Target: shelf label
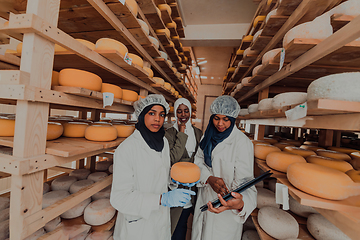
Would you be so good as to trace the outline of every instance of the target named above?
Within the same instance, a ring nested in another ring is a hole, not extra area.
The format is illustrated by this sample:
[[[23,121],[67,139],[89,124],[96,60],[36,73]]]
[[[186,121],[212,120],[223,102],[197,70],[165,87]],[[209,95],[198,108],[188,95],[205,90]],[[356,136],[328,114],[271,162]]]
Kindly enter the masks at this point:
[[[286,49],[282,48],[280,57],[280,61],[279,72],[281,70],[284,64],[285,58],[285,50]]]
[[[127,52],[124,58],[124,61],[130,65],[132,65],[132,59],[128,56]]]
[[[294,108],[284,112],[288,121],[292,121],[300,119],[307,116],[307,104],[306,102],[304,103],[299,105],[295,107]]]
[[[284,210],[289,210],[289,199],[288,188],[287,186],[280,183],[276,183],[276,192],[275,190],[276,202],[278,204],[282,204],[283,211]]]
[[[125,0],[119,0],[119,2],[123,4],[124,6],[125,4]]]
[[[112,106],[114,98],[114,94],[109,92],[104,92],[103,95],[103,108],[105,108],[107,106]]]

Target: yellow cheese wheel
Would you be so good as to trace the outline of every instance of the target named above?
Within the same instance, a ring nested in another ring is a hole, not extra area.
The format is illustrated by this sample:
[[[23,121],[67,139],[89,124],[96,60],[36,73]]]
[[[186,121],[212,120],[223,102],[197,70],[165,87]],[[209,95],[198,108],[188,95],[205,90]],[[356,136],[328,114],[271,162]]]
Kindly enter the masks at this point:
[[[170,91],[173,95],[175,92],[175,88],[173,87],[171,87]]]
[[[157,29],[154,31],[158,34],[165,33],[165,34],[169,39],[171,37],[170,30],[167,28],[163,29]]]
[[[155,37],[149,36],[149,39],[150,41],[155,47],[157,50],[159,47],[159,42]]]
[[[274,146],[265,144],[255,144],[254,149],[254,153],[255,157],[264,160],[266,160],[266,157],[269,153],[274,152],[278,152],[282,151],[278,148]]]
[[[229,67],[227,71],[228,73],[232,73],[237,69],[235,67],[231,67],[230,68]]]
[[[171,60],[166,60],[166,61],[170,67],[173,67],[173,64]]]
[[[179,96],[179,92],[177,91],[175,91],[174,94],[175,97],[178,97]]]
[[[166,24],[166,27],[169,28],[175,28],[175,30],[177,26],[175,22],[173,21],[171,22]]]
[[[69,69],[64,69],[60,71],[59,78],[59,84],[62,86],[67,86],[84,88],[96,91],[101,91],[102,83],[102,79],[97,75],[93,73],[81,70],[67,68]]]
[[[288,146],[292,147],[296,147],[295,146],[288,143],[281,142],[273,144],[273,146],[275,146],[282,150],[284,150],[284,148]]]
[[[153,78],[154,74],[152,70],[150,69],[152,68],[147,67],[143,67],[143,68],[148,74],[150,78]]]
[[[61,123],[53,122],[48,122],[47,133],[47,140],[53,140],[59,138],[63,133],[63,129],[64,131],[63,125]]]
[[[90,126],[86,123],[82,122],[68,122],[63,124],[64,128],[63,136],[68,137],[76,137],[81,138],[85,136],[85,131],[88,126]]]
[[[128,53],[128,57],[132,59],[132,64],[135,64],[142,68],[143,68],[144,63],[143,62],[142,58],[135,54]]]
[[[244,51],[245,50],[242,50],[239,48],[236,53],[238,55],[243,55]]]
[[[354,182],[359,183],[360,183],[360,171],[358,171],[353,169],[346,172],[346,173]]]
[[[103,121],[97,121],[99,122],[94,122],[90,125],[102,125],[111,126],[113,125],[109,122]]]
[[[139,19],[137,19],[138,23],[139,23],[141,28],[148,37],[149,34],[149,27],[143,20]]]
[[[352,165],[356,170],[360,170],[360,152],[354,152],[350,154],[350,155],[352,159],[350,162]]]
[[[312,163],[328,167],[344,172],[346,172],[352,169],[354,169],[353,168],[350,163],[346,162],[347,161],[335,159],[321,156],[311,155],[313,156],[308,156],[306,159],[308,163]]]
[[[120,87],[113,84],[106,83],[102,83],[101,93],[102,91],[102,93],[107,92],[113,93],[114,94],[114,98],[122,99],[123,91]]]
[[[17,53],[21,54],[22,52],[22,47],[23,43],[19,43],[16,48]]]
[[[126,46],[122,43],[116,40],[108,38],[102,38],[96,41],[96,50],[115,50],[117,51],[124,56],[128,53],[128,50]]]
[[[348,155],[347,154],[335,151],[319,149],[315,152],[320,156],[323,156],[335,159],[343,160],[348,161],[352,160],[350,159],[352,158]]]
[[[275,139],[271,138],[264,138],[263,141],[270,142],[268,143],[273,144],[277,143],[279,142]]]
[[[263,140],[251,140],[254,146],[257,144],[261,144],[272,145],[270,143]]]
[[[117,130],[117,136],[120,137],[125,138],[129,136],[134,132],[135,128],[135,126],[133,125],[116,124],[115,124],[113,125]]]
[[[170,174],[172,178],[176,181],[183,183],[192,183],[196,182],[200,179],[200,175],[201,173],[200,169],[196,164],[189,162],[176,162],[171,168]]]
[[[153,79],[155,82],[155,83],[163,86],[165,83],[164,79],[157,77],[153,77]]]
[[[13,119],[6,118],[4,117],[0,117],[0,137],[12,137],[14,136],[15,124],[15,120]]]
[[[158,9],[162,11],[165,10],[167,11],[170,16],[171,14],[172,10],[171,12],[171,7],[167,4],[160,4],[156,7],[160,8]]]
[[[177,71],[178,70],[174,67],[171,67],[172,70],[175,74]]]
[[[74,39],[81,43],[87,47],[92,50],[95,50],[96,46],[95,48],[95,44],[89,41],[82,39]]]
[[[267,6],[270,6],[273,1],[274,0],[267,0]]]
[[[179,53],[180,52],[176,49],[174,49],[177,56]]]
[[[301,145],[300,148],[308,150],[315,151],[315,152],[320,149],[324,149],[324,148],[316,146],[310,145]]]
[[[314,151],[308,150],[302,148],[296,147],[292,147],[288,146],[286,147],[285,147],[283,151],[288,152],[299,155],[306,158],[307,157],[311,155],[316,155],[316,153]]]
[[[351,154],[353,152],[357,152],[360,150],[348,148],[338,147],[332,146],[330,147],[329,147],[326,149],[339,152],[347,154]]]
[[[306,161],[302,156],[290,153],[284,152],[270,152],[266,157],[266,162],[268,166],[278,171],[287,173],[287,169],[290,164],[298,162],[302,162],[306,163]]]
[[[94,125],[87,127],[85,131],[85,137],[87,140],[94,141],[112,141],[116,139],[118,134],[116,128],[112,126],[108,125]]]
[[[243,41],[252,41],[253,40],[253,36],[249,35],[245,36],[242,40]]]
[[[59,84],[59,72],[53,71],[52,72],[51,86],[58,86]]]
[[[257,25],[261,22],[265,20],[266,16],[257,16],[254,20],[253,26],[255,29]]]
[[[125,2],[128,7],[135,17],[137,16],[138,12],[138,5],[136,1],[134,0],[126,0]]]
[[[171,84],[167,82],[165,82],[164,85],[165,89],[170,90],[171,88]]]
[[[182,95],[179,95],[178,98],[182,98]]]
[[[330,168],[311,163],[293,163],[288,167],[287,172],[287,177],[290,183],[299,189],[305,192],[313,195],[319,197],[332,200],[342,200],[352,196],[360,195],[360,184],[354,182],[347,174],[337,170]]]
[[[123,95],[122,99],[128,101],[132,102],[137,101],[138,97],[138,93],[135,92],[135,91],[123,89]]]
[[[61,45],[55,44],[54,48],[54,52],[57,53],[66,52],[69,51],[65,48],[60,46]]]

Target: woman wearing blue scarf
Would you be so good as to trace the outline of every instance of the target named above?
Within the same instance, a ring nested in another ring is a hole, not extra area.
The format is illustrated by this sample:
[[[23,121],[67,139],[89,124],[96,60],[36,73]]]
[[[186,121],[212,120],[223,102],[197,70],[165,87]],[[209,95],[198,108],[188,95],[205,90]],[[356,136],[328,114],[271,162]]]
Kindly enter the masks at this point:
[[[235,99],[230,96],[221,96],[214,100],[210,108],[211,116],[203,138],[200,143],[200,148],[195,157],[195,163],[201,168],[201,177],[198,185],[198,197],[195,209],[193,224],[192,240],[216,240],[220,239],[233,240],[241,239],[242,229],[242,225],[256,207],[256,191],[255,187],[250,188],[240,194],[236,193],[232,193],[234,199],[224,202],[222,207],[214,208],[209,201],[220,198],[234,188],[253,177],[253,167],[254,161],[253,144],[235,125],[235,121],[240,111],[240,107]],[[209,211],[201,212],[200,207],[205,204],[209,205]]]

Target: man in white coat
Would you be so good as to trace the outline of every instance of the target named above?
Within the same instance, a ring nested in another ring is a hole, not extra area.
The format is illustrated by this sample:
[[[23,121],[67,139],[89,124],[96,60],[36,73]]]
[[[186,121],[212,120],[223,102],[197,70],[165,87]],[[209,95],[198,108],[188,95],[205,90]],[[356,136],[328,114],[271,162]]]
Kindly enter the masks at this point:
[[[241,239],[242,231],[242,225],[256,207],[257,190],[253,186],[240,194],[236,193],[232,193],[234,198],[223,204],[224,206],[215,209],[209,202],[220,197],[228,193],[230,189],[234,189],[244,182],[253,178],[253,167],[254,161],[253,144],[235,125],[235,121],[240,111],[240,107],[235,99],[230,96],[219,96],[212,104],[210,108],[211,116],[209,123],[194,161],[201,168],[201,177],[198,185],[198,196],[195,211],[192,230],[192,240],[237,240]],[[201,213],[200,207],[205,204],[208,204],[209,210]]]

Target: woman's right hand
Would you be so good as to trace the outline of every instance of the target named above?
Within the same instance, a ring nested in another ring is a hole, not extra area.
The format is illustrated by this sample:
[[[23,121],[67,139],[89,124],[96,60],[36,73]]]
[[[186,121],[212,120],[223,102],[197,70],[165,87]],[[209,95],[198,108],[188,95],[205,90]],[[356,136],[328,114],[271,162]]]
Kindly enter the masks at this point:
[[[179,119],[178,121],[179,131],[184,133],[186,128],[186,127],[185,123],[181,123]]]
[[[219,195],[223,196],[230,192],[229,191],[225,183],[222,178],[214,177],[215,176],[210,176],[207,180],[207,182],[217,194],[221,194]]]

